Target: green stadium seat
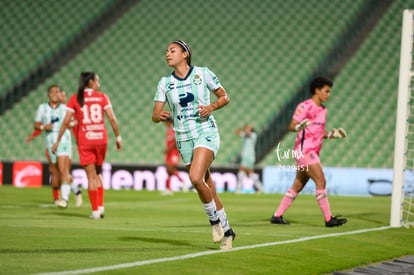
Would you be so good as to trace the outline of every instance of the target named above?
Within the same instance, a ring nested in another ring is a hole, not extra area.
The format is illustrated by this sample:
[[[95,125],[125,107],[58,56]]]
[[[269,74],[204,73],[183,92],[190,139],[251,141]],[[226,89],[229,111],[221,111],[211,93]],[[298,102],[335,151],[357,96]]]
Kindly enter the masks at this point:
[[[194,64],[210,67],[219,77],[229,92],[232,103],[216,113],[223,145],[214,164],[228,164],[240,150],[240,143],[235,141],[234,128],[248,122],[253,123],[258,131],[284,106],[329,50],[363,5],[364,0],[339,2],[334,5],[330,0],[312,1],[280,1],[264,0],[259,2],[230,0],[222,3],[221,8],[210,11],[204,1],[190,1],[185,3],[156,0],[141,2],[128,12],[96,41],[29,95],[10,112],[14,114],[0,116],[0,125],[15,122],[12,117],[16,117],[26,125],[17,138],[23,140],[32,127],[34,113],[38,103],[44,98],[47,86],[53,83],[61,84],[70,95],[76,92],[79,73],[83,70],[93,70],[100,74],[102,79],[102,90],[109,94],[119,121],[125,145],[125,151],[117,152],[110,146],[107,159],[113,162],[136,163],[163,163],[163,155],[165,128],[161,125],[155,125],[151,122],[152,100],[159,78],[172,70],[165,65],[164,52],[168,42],[180,38],[187,39],[194,48]],[[386,33],[399,33],[400,22],[397,17],[400,9],[404,4],[397,0],[392,8],[369,36],[364,44],[336,78],[332,97],[327,104],[329,110],[328,125],[345,128],[351,136],[343,141],[334,141],[325,147],[323,164],[329,166],[390,166],[390,159],[383,157],[383,163],[368,162],[377,146],[358,146],[357,144],[366,145],[379,123],[388,116],[395,117],[395,100],[386,105],[382,113],[375,109],[396,89],[398,49],[399,41],[388,41]],[[0,83],[8,83],[30,64],[34,64],[66,38],[79,30],[83,17],[88,20],[97,15],[107,3],[96,0],[88,2],[87,6],[98,7],[93,14],[89,14],[90,10],[63,2],[61,7],[48,0],[32,13],[38,14],[49,5],[62,23],[48,31],[50,39],[38,40],[47,22],[35,21],[32,26],[36,26],[30,36],[38,48],[24,51],[26,58],[14,50],[0,51],[0,58],[11,55],[18,68],[7,73],[7,81],[0,79]],[[0,144],[3,158],[43,158],[41,145],[36,147],[30,144],[25,152],[9,153],[6,145]],[[185,6],[189,10],[191,25],[171,24],[173,14]],[[8,17],[11,11],[10,2],[0,3],[0,15]],[[275,165],[274,153],[270,153],[259,165]],[[293,146],[294,134],[290,132],[281,142],[288,147]],[[372,126],[368,126],[371,116],[366,113],[379,115]],[[18,32],[14,41],[20,46],[23,42]],[[368,149],[359,160],[355,160],[355,154]],[[244,31],[242,35],[234,31],[236,27]],[[377,138],[376,144],[386,142],[381,138]],[[26,21],[15,27],[22,29]],[[6,139],[12,138],[6,130]],[[323,31],[329,26],[329,32]]]

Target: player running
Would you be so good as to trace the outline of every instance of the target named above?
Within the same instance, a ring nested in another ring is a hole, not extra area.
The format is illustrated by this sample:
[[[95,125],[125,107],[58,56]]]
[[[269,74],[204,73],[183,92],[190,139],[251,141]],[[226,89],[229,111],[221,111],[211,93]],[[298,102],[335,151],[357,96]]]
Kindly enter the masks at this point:
[[[192,184],[196,191],[212,226],[212,237],[214,242],[221,242],[221,249],[231,249],[233,240],[236,235],[229,225],[223,205],[216,191],[209,169],[219,149],[220,141],[218,129],[212,112],[223,107],[229,103],[228,96],[215,74],[205,67],[191,66],[191,47],[183,41],[178,40],[169,44],[166,53],[166,63],[174,69],[173,74],[160,78],[154,100],[154,107],[152,117],[154,123],[167,120],[171,116],[174,121],[174,129],[176,134],[177,146],[186,167]],[[210,103],[210,95],[211,91],[217,98],[216,102]],[[163,110],[166,102],[170,106],[171,112]]]
[[[295,158],[297,165],[296,177],[293,184],[284,196],[277,210],[271,218],[271,223],[280,224],[289,224],[283,217],[283,215],[291,205],[300,192],[305,186],[309,179],[314,180],[316,187],[316,199],[324,217],[326,227],[340,226],[348,221],[344,219],[332,216],[326,190],[326,181],[319,157],[320,152],[324,138],[343,138],[347,136],[345,130],[341,128],[333,130],[329,132],[325,131],[327,110],[322,104],[328,100],[330,96],[331,88],[334,84],[331,80],[324,77],[315,77],[310,84],[311,98],[300,103],[296,109],[288,129],[297,133],[294,149],[297,153]]]

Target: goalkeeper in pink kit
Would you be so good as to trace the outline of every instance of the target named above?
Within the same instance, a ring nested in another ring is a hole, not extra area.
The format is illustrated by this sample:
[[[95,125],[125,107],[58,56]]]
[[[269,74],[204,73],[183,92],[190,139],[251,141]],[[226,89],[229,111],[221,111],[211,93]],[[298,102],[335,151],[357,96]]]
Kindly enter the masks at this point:
[[[295,160],[297,164],[296,176],[292,185],[282,199],[276,211],[270,220],[271,223],[278,224],[289,224],[282,216],[288,209],[310,179],[314,180],[316,187],[316,199],[324,217],[326,227],[330,227],[339,226],[347,222],[347,219],[332,216],[326,190],[326,181],[319,157],[319,154],[322,147],[323,139],[328,139],[345,138],[347,135],[343,128],[333,129],[329,132],[325,130],[327,110],[322,104],[329,99],[331,90],[333,83],[330,79],[323,77],[317,77],[312,80],[310,86],[311,98],[302,102],[297,106],[288,130],[297,132],[294,148],[295,154]]]

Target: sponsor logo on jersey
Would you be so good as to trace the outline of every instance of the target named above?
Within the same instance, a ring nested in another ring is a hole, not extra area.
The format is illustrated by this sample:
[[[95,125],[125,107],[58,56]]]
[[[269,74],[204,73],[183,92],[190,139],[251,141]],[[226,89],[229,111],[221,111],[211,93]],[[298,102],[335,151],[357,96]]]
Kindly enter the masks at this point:
[[[170,83],[167,88],[169,90],[179,89],[182,88],[191,87],[192,84],[190,83],[186,83],[176,86],[176,83]]]
[[[98,132],[88,131],[85,136],[86,136],[87,139],[90,140],[104,139],[104,134],[102,132]]]
[[[179,103],[181,107],[187,107],[188,103],[193,102],[194,98],[194,95],[191,93],[185,92],[187,93],[181,94],[179,96]]]

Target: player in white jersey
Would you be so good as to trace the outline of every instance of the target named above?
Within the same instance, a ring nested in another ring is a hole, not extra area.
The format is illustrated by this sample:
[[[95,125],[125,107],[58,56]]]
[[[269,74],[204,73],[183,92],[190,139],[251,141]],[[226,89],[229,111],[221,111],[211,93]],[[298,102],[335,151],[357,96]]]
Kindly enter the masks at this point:
[[[43,131],[45,134],[45,146],[50,157],[50,162],[56,167],[59,172],[59,177],[61,185],[61,199],[55,202],[56,205],[63,208],[66,208],[71,188],[70,185],[70,178],[69,169],[70,157],[72,152],[71,143],[71,136],[69,131],[66,132],[64,136],[64,140],[55,155],[51,150],[56,140],[60,126],[66,113],[65,105],[61,103],[59,97],[60,89],[57,85],[53,85],[48,88],[48,94],[49,102],[40,104],[37,110],[34,125],[35,129]]]
[[[256,160],[255,151],[255,147],[257,139],[257,135],[253,128],[249,123],[242,128],[236,128],[236,134],[240,136],[243,140],[241,155],[241,160],[239,170],[237,175],[238,179],[236,193],[240,193],[244,179],[247,177],[252,180],[255,188],[258,193],[262,193],[263,189],[262,184],[257,174],[254,173],[254,165]]]
[[[205,67],[191,66],[191,47],[180,39],[169,44],[166,53],[167,64],[174,69],[173,74],[160,78],[154,100],[154,107],[152,117],[153,122],[165,121],[169,117],[173,118],[177,145],[193,186],[197,192],[212,226],[212,236],[214,242],[221,242],[221,249],[231,249],[233,241],[236,235],[229,225],[223,205],[216,191],[209,169],[218,151],[220,143],[219,133],[212,112],[223,107],[229,103],[228,96],[215,74]],[[217,98],[212,104],[209,97],[212,92]],[[170,111],[163,110],[166,103],[168,104]]]

